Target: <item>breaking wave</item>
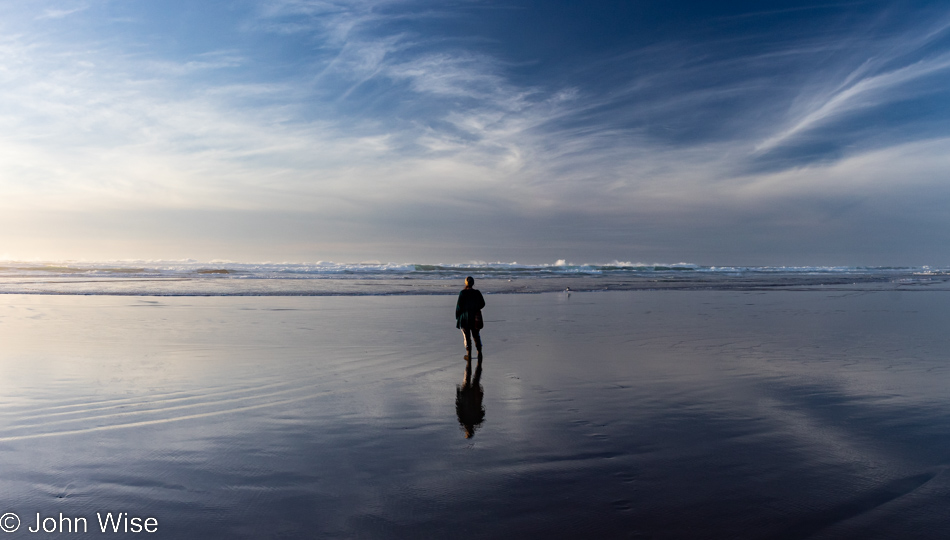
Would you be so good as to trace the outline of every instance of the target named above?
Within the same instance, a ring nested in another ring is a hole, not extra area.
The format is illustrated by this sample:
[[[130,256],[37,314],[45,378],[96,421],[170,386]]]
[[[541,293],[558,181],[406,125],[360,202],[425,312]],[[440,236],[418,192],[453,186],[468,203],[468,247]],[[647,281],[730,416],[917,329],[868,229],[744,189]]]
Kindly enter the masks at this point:
[[[521,264],[516,262],[416,263],[369,262],[345,263],[322,261],[312,263],[205,261],[191,260],[164,261],[133,260],[128,261],[80,262],[72,261],[28,262],[0,261],[0,293],[25,294],[207,295],[270,295],[449,294],[461,279],[470,274],[479,280],[491,280],[491,292],[541,292],[571,290],[621,290],[667,288],[729,289],[786,286],[823,286],[868,283],[906,285],[943,283],[950,278],[950,269],[929,267],[811,266],[706,266],[690,263],[639,263],[619,261],[575,264],[562,259],[550,264]]]

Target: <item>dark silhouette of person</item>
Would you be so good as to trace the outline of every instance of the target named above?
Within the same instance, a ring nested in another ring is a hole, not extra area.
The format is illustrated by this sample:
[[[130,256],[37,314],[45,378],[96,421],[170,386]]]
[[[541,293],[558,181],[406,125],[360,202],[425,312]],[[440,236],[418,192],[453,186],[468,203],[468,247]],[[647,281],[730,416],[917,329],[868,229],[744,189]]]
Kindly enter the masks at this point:
[[[470,276],[465,278],[465,287],[459,294],[456,309],[457,328],[461,329],[466,353],[464,359],[471,360],[472,340],[477,350],[479,361],[482,357],[482,345],[480,337],[480,331],[483,327],[483,321],[481,313],[481,309],[485,307],[485,301],[480,291],[474,289],[474,278]]]
[[[473,378],[472,375],[472,363],[470,359],[466,363],[462,385],[457,386],[456,399],[456,411],[459,422],[464,431],[465,439],[473,438],[476,428],[485,420],[485,410],[482,404],[484,395],[483,389],[480,383],[482,368],[481,359],[477,363]]]

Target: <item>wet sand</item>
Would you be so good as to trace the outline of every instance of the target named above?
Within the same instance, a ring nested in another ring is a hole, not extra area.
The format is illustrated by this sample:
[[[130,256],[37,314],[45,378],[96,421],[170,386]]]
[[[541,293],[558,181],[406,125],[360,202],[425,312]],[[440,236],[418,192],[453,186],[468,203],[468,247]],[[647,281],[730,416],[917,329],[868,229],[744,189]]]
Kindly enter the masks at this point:
[[[157,538],[574,538],[942,538],[950,517],[950,391],[950,294],[941,291],[843,292],[636,291],[628,292],[487,296],[485,350],[479,385],[465,393],[465,414],[458,407],[465,371],[461,338],[452,321],[453,296],[150,298],[146,297],[0,296],[0,469],[1,511],[18,513],[22,536],[37,516],[88,517],[89,534],[100,535],[95,513],[122,512],[158,520]],[[478,419],[479,401],[484,414],[467,439],[459,415]]]

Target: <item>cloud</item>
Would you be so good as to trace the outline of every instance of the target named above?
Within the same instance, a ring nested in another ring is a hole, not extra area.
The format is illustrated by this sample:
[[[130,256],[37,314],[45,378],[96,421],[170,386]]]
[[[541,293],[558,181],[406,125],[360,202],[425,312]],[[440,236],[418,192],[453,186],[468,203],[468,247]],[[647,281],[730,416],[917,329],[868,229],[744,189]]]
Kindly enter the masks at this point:
[[[757,145],[756,150],[762,152],[772,149],[794,136],[810,129],[821,123],[858,109],[874,107],[888,102],[907,98],[906,94],[892,94],[895,87],[950,68],[950,54],[946,54],[930,60],[922,61],[881,74],[862,77],[838,91],[819,104],[788,128]]]
[[[856,110],[876,107],[895,101],[908,99],[909,93],[901,91],[901,86],[950,69],[950,54],[945,53],[923,58],[908,64],[895,64],[916,50],[922,49],[942,37],[950,27],[946,20],[934,29],[916,34],[911,38],[899,40],[900,46],[887,48],[880,56],[869,59],[845,75],[840,82],[833,82],[833,89],[811,89],[812,96],[797,99],[806,104],[788,126],[755,146],[757,152],[769,151],[798,135]]]
[[[210,84],[177,88],[184,76],[233,64],[230,56],[217,54],[184,61],[143,62],[97,50],[62,51],[55,45],[10,38],[0,45],[0,58],[6,59],[0,77],[4,82],[0,120],[5,132],[0,138],[0,179],[4,207],[66,207],[105,208],[117,206],[231,208],[281,204],[296,197],[290,192],[302,179],[339,166],[342,161],[380,152],[380,139],[342,133],[329,122],[288,123],[294,112],[286,109],[295,92],[292,86],[270,83]],[[239,106],[247,100],[261,100],[265,101],[247,110]]]
[[[87,10],[89,6],[87,5],[81,5],[76,7],[65,9],[61,9],[49,8],[45,9],[41,15],[37,16],[37,19],[61,19],[74,14]]]
[[[623,236],[628,245],[650,245],[653,240],[628,231],[682,230],[663,241],[693,245],[687,235],[736,227],[744,220],[767,224],[769,215],[796,226],[856,207],[886,214],[885,201],[929,190],[943,200],[948,133],[901,136],[885,129],[873,142],[856,132],[831,158],[794,153],[810,137],[828,136],[835,122],[918,95],[917,85],[949,71],[950,53],[943,52],[944,25],[906,25],[885,39],[841,37],[824,30],[772,39],[758,33],[698,40],[668,39],[592,55],[577,63],[529,64],[476,32],[453,40],[430,29],[461,17],[453,8],[402,1],[272,1],[259,3],[231,28],[261,47],[210,39],[167,51],[143,46],[139,36],[121,33],[61,41],[58,32],[15,32],[16,19],[6,21],[0,49],[0,203],[5,212],[125,211],[302,213],[327,226],[357,220],[395,227],[391,236],[442,242],[433,220],[479,225],[489,216],[499,229],[525,230],[521,242],[537,244],[556,226],[572,246],[607,245]]]

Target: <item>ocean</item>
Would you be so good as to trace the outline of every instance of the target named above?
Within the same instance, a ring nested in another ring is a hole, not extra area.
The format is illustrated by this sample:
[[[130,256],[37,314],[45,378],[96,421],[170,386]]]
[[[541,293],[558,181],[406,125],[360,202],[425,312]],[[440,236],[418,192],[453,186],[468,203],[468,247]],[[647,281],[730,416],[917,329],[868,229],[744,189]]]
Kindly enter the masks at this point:
[[[615,261],[607,264],[571,264],[561,260],[551,264],[530,265],[514,263],[412,264],[369,262],[350,264],[327,262],[305,263],[248,263],[185,260],[177,261],[45,262],[0,262],[0,294],[57,294],[157,296],[306,296],[436,294],[454,294],[465,277],[470,275],[480,281],[480,287],[495,293],[535,293],[567,291],[682,290],[746,290],[792,288],[862,287],[869,289],[911,289],[944,287],[950,279],[950,269],[931,267],[817,267],[707,266],[686,263],[668,264],[645,264]]]

